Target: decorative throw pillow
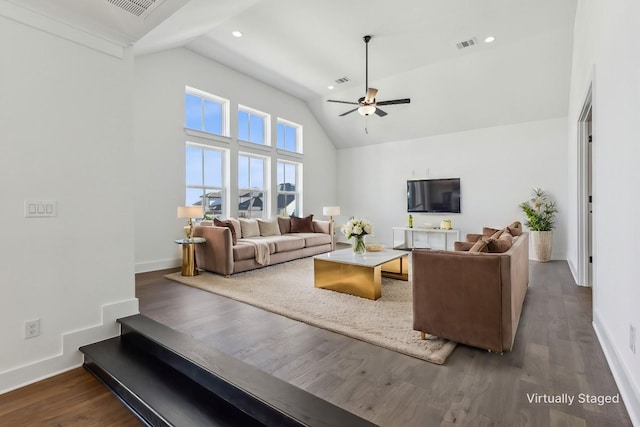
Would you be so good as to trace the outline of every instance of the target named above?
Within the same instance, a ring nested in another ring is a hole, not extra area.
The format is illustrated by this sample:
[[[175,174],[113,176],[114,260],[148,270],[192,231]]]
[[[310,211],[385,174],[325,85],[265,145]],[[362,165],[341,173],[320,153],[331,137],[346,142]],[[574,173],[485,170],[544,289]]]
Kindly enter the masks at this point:
[[[484,236],[480,234],[470,233],[466,235],[466,238],[467,242],[472,242],[474,243],[481,239]]]
[[[478,240],[478,241],[474,243],[472,247],[469,250],[469,252],[488,252],[488,248],[487,243],[483,240]]]
[[[486,237],[491,236],[492,238],[494,234],[498,232],[502,231],[502,230],[489,227],[483,227],[482,231],[482,235]]]
[[[241,231],[241,227],[239,219],[231,218],[226,219],[231,222],[233,225],[235,229],[236,240],[242,238]]]
[[[454,244],[454,250],[457,251],[469,251],[473,246],[476,242],[473,242],[469,241],[465,242],[455,241]]]
[[[291,232],[291,221],[290,217],[285,217],[279,216],[277,219],[278,224],[279,228],[281,234],[287,234]]]
[[[522,225],[519,221],[516,221],[506,227],[512,236],[519,236],[523,233]]]
[[[499,239],[490,238],[486,240],[489,252],[494,253],[502,253],[507,251],[511,248],[513,241],[513,237],[507,230],[500,235]]]
[[[281,235],[279,228],[278,223],[274,221],[268,221],[257,219],[261,237],[262,236],[277,236]]]
[[[239,219],[242,233],[242,238],[256,237],[260,236],[260,231],[259,226],[257,220],[253,219]]]
[[[231,233],[232,240],[232,244],[235,246],[237,244],[237,240],[235,228],[231,221],[227,220],[220,220],[216,218],[214,218],[213,224],[216,226],[229,228],[229,229]]]
[[[309,216],[302,218],[291,216],[291,228],[290,233],[314,233],[313,224],[313,215],[309,215]]]

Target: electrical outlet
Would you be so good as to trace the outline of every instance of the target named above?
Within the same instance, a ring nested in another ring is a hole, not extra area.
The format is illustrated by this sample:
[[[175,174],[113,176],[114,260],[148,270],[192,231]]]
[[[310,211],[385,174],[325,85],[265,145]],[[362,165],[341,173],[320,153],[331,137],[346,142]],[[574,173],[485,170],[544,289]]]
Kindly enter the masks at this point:
[[[40,335],[40,319],[34,319],[36,320],[26,321],[24,324],[25,329],[24,330],[24,338],[27,339],[36,337]]]
[[[636,354],[636,329],[634,325],[630,324],[630,329],[629,346],[633,354]]]

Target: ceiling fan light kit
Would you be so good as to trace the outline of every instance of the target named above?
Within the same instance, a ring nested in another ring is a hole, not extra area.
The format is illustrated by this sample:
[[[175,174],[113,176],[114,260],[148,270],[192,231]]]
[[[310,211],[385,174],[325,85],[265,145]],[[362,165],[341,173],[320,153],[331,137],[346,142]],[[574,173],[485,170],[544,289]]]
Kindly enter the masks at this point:
[[[335,100],[327,100],[327,102],[341,103],[355,105],[359,106],[339,115],[340,116],[344,116],[357,110],[362,116],[368,116],[374,113],[380,117],[384,117],[388,114],[377,106],[404,104],[411,103],[409,98],[398,99],[386,101],[376,102],[376,96],[379,89],[370,88],[368,84],[368,44],[373,36],[366,35],[362,38],[365,43],[365,96],[360,98],[355,102]]]

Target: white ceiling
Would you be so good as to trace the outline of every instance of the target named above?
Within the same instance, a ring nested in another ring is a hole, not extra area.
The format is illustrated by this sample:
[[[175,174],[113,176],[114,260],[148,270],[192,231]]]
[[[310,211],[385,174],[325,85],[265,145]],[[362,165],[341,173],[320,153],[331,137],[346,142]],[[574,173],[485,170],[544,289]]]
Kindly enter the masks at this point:
[[[568,104],[573,26],[577,0],[322,0],[165,0],[143,19],[127,16],[106,0],[10,0],[84,30],[124,45],[133,44],[136,55],[182,46],[303,99],[338,147],[357,146],[565,116]],[[366,34],[374,36],[369,45],[369,86],[379,88],[378,101],[409,97],[412,104],[386,106],[387,117],[362,117],[357,113],[337,117],[351,106],[324,102],[328,99],[355,101],[364,94],[364,44],[361,37]],[[456,43],[475,36],[479,45],[461,50],[457,50]],[[352,81],[338,86],[333,80],[346,76]],[[489,34],[497,38],[491,45],[482,42]],[[234,30],[242,31],[244,37],[236,38],[230,34]]]

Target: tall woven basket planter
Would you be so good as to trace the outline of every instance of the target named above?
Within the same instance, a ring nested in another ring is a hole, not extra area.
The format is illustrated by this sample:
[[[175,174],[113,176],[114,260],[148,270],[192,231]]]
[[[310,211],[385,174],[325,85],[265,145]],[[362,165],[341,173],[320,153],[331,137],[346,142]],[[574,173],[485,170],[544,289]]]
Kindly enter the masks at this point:
[[[532,245],[532,251],[530,255],[530,259],[541,262],[548,262],[551,258],[552,245],[553,237],[553,231],[531,231],[530,234]]]

